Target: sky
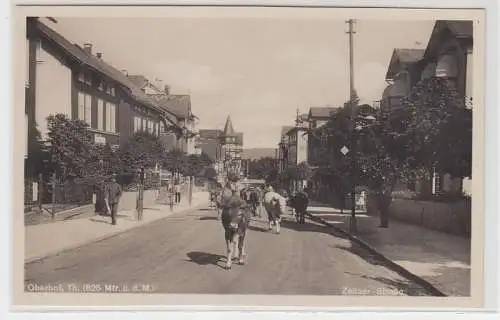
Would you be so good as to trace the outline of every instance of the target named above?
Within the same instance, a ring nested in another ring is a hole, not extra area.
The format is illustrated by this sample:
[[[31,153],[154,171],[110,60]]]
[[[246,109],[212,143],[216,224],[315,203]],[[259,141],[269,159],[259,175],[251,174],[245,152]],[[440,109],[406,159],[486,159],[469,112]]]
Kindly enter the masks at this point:
[[[169,85],[173,94],[190,94],[193,112],[200,118],[198,129],[223,128],[227,116],[230,115],[236,131],[244,133],[244,148],[275,148],[279,140],[281,127],[287,125],[293,125],[297,108],[305,114],[311,106],[341,106],[349,97],[349,56],[348,27],[344,20],[244,18],[57,18],[58,23],[49,25],[74,43],[81,45],[86,42],[92,43],[94,52],[101,52],[104,60],[120,70],[125,69],[130,74],[141,74],[152,80],[161,79],[163,84]],[[358,20],[355,26],[354,45],[355,87],[362,103],[372,103],[380,98],[386,85],[385,74],[394,48],[425,48],[434,25],[433,21],[404,21]]]

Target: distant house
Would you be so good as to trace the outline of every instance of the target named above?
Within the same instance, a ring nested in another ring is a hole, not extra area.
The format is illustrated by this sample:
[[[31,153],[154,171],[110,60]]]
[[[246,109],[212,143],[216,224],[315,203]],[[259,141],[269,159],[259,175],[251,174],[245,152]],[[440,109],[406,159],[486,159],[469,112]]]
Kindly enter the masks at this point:
[[[221,141],[222,131],[215,129],[200,129],[199,134],[196,141],[198,148],[200,148],[202,152],[206,154],[210,157],[212,161],[216,162],[221,159],[222,151],[222,145]]]
[[[307,120],[309,131],[320,128],[327,123],[331,116],[339,108],[326,106],[327,107],[311,107],[309,111]],[[307,162],[314,166],[318,159],[322,141],[321,141],[316,137],[308,133],[307,138]]]
[[[157,100],[163,109],[167,112],[174,115],[178,125],[182,130],[182,135],[168,135],[164,138],[170,139],[167,145],[172,145],[188,154],[200,153],[200,150],[196,146],[196,136],[198,135],[197,126],[198,119],[192,111],[191,104],[191,99],[189,95],[168,95],[158,97]]]
[[[386,88],[383,93],[380,106],[383,108],[397,108],[400,104],[400,100],[408,95],[411,89],[420,79],[420,62],[423,57],[425,50],[421,49],[407,49],[397,48],[399,49],[394,49],[386,75],[386,81],[390,83]]]
[[[289,147],[288,138],[289,140],[288,133],[289,131],[295,127],[291,126],[283,126],[281,129],[280,140],[278,144],[277,154],[278,168],[279,172],[280,172],[284,171],[287,167],[289,162],[288,157],[289,159]]]
[[[145,77],[141,75],[128,75],[129,79],[160,106],[168,116],[171,122],[182,129],[179,131],[170,131],[165,128],[161,131],[161,138],[167,149],[177,148],[188,154],[198,153],[202,152],[196,146],[195,140],[198,133],[196,127],[198,118],[193,113],[191,107],[191,100],[189,95],[179,95],[171,94],[169,86],[165,85],[162,90],[158,85],[154,84]]]
[[[126,75],[103,60],[103,54],[99,52],[94,53],[92,44],[86,43],[81,47],[68,40],[37,18],[27,18],[27,58],[28,62],[26,88],[26,113],[27,123],[37,124],[43,139],[47,139],[47,126],[46,117],[52,114],[63,113],[74,119],[81,119],[87,123],[96,143],[102,144],[106,143],[116,147],[123,143],[136,131],[148,131],[153,134],[159,135],[161,125],[168,121],[161,107],[128,79]]]

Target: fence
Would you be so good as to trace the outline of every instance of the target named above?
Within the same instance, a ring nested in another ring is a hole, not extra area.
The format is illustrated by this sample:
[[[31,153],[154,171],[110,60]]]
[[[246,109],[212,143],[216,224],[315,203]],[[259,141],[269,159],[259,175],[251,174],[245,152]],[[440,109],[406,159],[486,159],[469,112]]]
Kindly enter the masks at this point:
[[[54,215],[57,213],[78,207],[91,204],[93,203],[93,195],[95,191],[99,186],[98,180],[95,177],[89,178],[62,179],[54,174],[47,176],[40,175],[38,179],[30,178],[25,178],[24,213],[36,212],[39,213],[46,212]]]

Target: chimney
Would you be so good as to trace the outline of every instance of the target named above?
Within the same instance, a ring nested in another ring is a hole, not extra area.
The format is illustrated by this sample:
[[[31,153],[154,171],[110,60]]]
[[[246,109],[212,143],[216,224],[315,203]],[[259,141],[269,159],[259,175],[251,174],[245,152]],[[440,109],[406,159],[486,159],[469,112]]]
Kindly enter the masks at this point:
[[[96,52],[96,57],[99,59],[103,58],[102,57],[102,53],[98,52],[97,54]]]
[[[126,69],[122,69],[121,72],[126,76],[128,76],[128,73]]]
[[[92,53],[92,44],[90,43],[84,43],[83,45],[83,49],[87,54],[91,55]]]

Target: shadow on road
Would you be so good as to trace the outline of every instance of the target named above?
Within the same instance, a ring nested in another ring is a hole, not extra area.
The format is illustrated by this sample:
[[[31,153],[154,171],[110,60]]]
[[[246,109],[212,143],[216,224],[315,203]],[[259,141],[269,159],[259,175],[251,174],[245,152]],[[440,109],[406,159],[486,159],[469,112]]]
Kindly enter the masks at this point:
[[[213,216],[203,216],[198,219],[200,220],[218,220],[217,217]]]
[[[333,248],[342,250],[348,252],[357,256],[364,260],[366,262],[370,264],[375,265],[385,266],[385,265],[382,261],[366,250],[364,249],[360,246],[356,244],[351,242],[351,246],[341,246],[343,245],[330,246]]]
[[[223,266],[219,264],[219,261],[223,261],[227,258],[221,255],[203,252],[190,252],[186,254],[190,260],[186,261],[197,263],[195,264],[202,265],[213,265],[221,268],[225,268]]]
[[[248,228],[250,230],[258,232],[267,232],[270,230],[267,228],[261,227],[249,225]]]
[[[298,224],[295,220],[283,219],[281,223],[282,227],[296,231],[303,232],[318,232],[327,234],[343,239],[348,239],[348,237],[332,228],[323,226],[315,223],[311,223],[306,221],[304,224]]]

